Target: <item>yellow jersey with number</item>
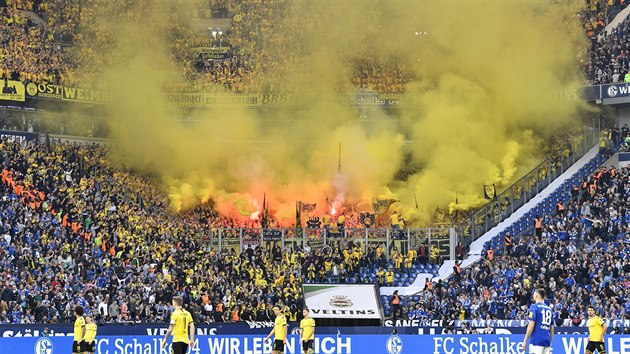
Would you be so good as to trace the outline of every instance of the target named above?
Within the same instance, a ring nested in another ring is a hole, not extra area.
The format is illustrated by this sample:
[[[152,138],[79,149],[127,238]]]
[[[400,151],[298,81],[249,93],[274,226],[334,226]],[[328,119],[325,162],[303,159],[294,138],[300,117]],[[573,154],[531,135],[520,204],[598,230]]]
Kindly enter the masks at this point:
[[[189,343],[189,327],[193,320],[191,314],[187,310],[181,309],[176,309],[171,315],[171,319],[170,324],[173,325],[173,342],[178,342]]]

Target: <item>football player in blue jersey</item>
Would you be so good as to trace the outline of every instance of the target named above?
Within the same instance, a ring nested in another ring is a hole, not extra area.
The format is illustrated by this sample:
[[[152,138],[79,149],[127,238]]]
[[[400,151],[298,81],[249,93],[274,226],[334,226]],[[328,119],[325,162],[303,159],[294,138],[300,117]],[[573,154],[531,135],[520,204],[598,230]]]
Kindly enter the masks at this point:
[[[530,347],[528,354],[551,354],[551,342],[553,334],[553,310],[545,303],[546,291],[543,289],[537,289],[533,294],[534,303],[530,308],[528,314],[529,322],[524,340],[522,344],[523,351],[527,352],[527,346],[529,341]]]

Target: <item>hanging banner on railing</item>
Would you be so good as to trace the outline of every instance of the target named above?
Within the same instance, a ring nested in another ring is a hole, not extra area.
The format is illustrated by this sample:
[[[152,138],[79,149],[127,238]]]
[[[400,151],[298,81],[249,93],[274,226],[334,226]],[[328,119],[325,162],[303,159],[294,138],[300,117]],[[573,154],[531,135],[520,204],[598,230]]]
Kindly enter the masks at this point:
[[[283,236],[283,234],[282,230],[274,229],[264,229],[263,232],[263,237],[265,241],[272,240],[281,240]]]
[[[26,85],[26,89],[27,97],[38,99],[36,98],[66,101],[97,103],[105,103],[110,101],[110,93],[106,90],[74,86],[66,86],[51,84],[39,84],[32,82],[28,82]]]
[[[259,95],[230,95],[210,93],[167,93],[166,96],[167,101],[178,105],[197,108],[226,107],[232,106],[237,107],[256,107],[261,106]]]
[[[19,81],[9,80],[5,78],[5,79],[1,81],[2,85],[0,92],[0,100],[10,101],[14,101],[25,102],[25,88],[23,83]]]
[[[196,108],[235,107],[299,107],[307,104],[313,100],[300,94],[268,92],[244,94],[232,94],[224,92],[189,92],[185,88],[180,91],[168,92],[163,95],[167,101],[181,106]],[[112,96],[110,90],[102,89],[96,89],[79,85],[58,85],[50,83],[24,82],[5,80],[0,100],[25,101],[26,98],[95,103],[106,103],[111,102]],[[358,107],[378,107],[385,108],[398,106],[403,96],[395,93],[387,95],[374,93],[357,93],[355,97],[338,97],[338,102]],[[193,52],[203,56],[221,60],[229,57],[229,48],[195,48]]]
[[[192,54],[196,57],[201,57],[202,59],[215,60],[225,60],[230,57],[231,49],[230,47],[195,47],[190,50]]]
[[[0,130],[0,139],[6,139],[12,141],[33,141],[38,139],[39,138],[39,134],[35,133],[25,132],[11,131],[7,130]]]

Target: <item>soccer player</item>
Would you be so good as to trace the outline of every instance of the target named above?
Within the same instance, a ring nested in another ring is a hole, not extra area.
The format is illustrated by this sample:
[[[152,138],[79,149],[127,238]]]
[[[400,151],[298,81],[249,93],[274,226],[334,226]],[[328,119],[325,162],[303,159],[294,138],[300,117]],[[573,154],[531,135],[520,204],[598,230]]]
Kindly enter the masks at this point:
[[[170,325],[162,343],[162,350],[166,347],[167,340],[173,333],[172,354],[185,354],[190,346],[191,350],[194,346],[195,326],[191,315],[188,311],[182,308],[183,300],[181,296],[174,296],[172,302],[173,306],[175,309],[171,315]],[[190,341],[189,338],[189,329],[190,331]]]
[[[97,331],[97,325],[95,324],[92,316],[86,316],[85,335],[83,339],[83,343],[82,350],[84,354],[94,354],[95,350],[95,339]]]
[[[306,307],[303,310],[303,318],[300,323],[301,335],[302,349],[303,353],[313,354],[313,347],[313,343],[315,332],[315,320],[309,316],[309,311]]]
[[[554,330],[552,323],[552,309],[544,302],[546,294],[545,289],[537,289],[534,293],[533,298],[535,303],[531,305],[528,314],[529,322],[524,340],[522,344],[523,351],[527,351],[527,344],[531,336],[531,340],[529,354],[551,354],[551,342]]]
[[[274,323],[274,327],[267,337],[265,339],[265,343],[270,339],[272,335],[275,335],[274,339],[274,343],[272,353],[279,354],[283,354],[286,342],[287,332],[287,324],[286,317],[282,313],[279,306],[275,305],[277,306],[273,306],[273,310],[276,317]]]
[[[593,354],[596,349],[598,354],[606,354],[606,351],[604,341],[604,334],[607,330],[608,326],[599,316],[595,315],[595,310],[593,306],[588,306],[587,311],[589,318],[587,322],[587,326],[589,331],[589,335],[588,342],[586,347],[585,354]]]
[[[82,342],[84,338],[86,329],[85,328],[86,323],[84,317],[84,310],[82,306],[78,305],[74,309],[75,318],[74,331],[74,338],[72,348],[72,353],[80,354],[82,350]]]

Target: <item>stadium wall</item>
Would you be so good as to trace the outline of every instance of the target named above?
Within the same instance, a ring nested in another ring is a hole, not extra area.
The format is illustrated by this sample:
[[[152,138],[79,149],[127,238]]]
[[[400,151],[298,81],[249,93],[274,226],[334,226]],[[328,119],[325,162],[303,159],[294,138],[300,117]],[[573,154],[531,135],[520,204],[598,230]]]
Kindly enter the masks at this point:
[[[383,326],[328,327],[318,326],[317,333],[322,335],[331,334],[353,335],[376,334],[390,334],[395,327],[399,334],[427,334],[462,333],[463,321],[458,321],[447,323],[437,320],[430,321],[410,320],[385,320]],[[196,324],[196,335],[259,335],[268,334],[273,326],[273,321],[247,321],[235,323]],[[51,337],[73,336],[73,324],[26,324],[24,325],[0,325],[0,338],[42,337],[46,328]],[[167,324],[153,323],[155,324],[141,324],[127,325],[107,324],[99,325],[99,335],[108,336],[120,336],[124,335],[141,336],[162,336],[166,334]],[[507,320],[497,320],[490,323],[496,334],[525,334],[527,321]],[[584,334],[589,332],[584,322],[581,326],[563,327],[555,327],[555,332],[559,334]],[[614,320],[609,322],[610,331],[617,326],[627,331],[630,327],[630,320]],[[465,321],[471,328],[475,328],[480,332],[488,327],[486,321]],[[289,333],[298,334],[299,322],[289,322]]]
[[[397,354],[412,353],[479,354],[484,353],[508,353],[521,354],[525,353],[521,348],[523,335],[370,335],[317,335],[314,344],[316,353],[324,354],[377,353]],[[189,354],[265,354],[271,352],[271,342],[264,343],[264,336],[199,336],[195,338],[195,345]],[[161,349],[162,336],[99,336],[96,340],[96,352],[102,354],[127,354],[170,353],[170,340],[165,349]],[[72,346],[72,337],[43,337],[39,338],[0,338],[0,345],[4,353],[45,354],[68,353]],[[582,354],[587,342],[586,337],[577,335],[555,335],[552,343],[553,353]],[[630,336],[610,335],[605,338],[608,354],[630,354]],[[297,334],[288,337],[285,353],[294,354],[302,352]]]

